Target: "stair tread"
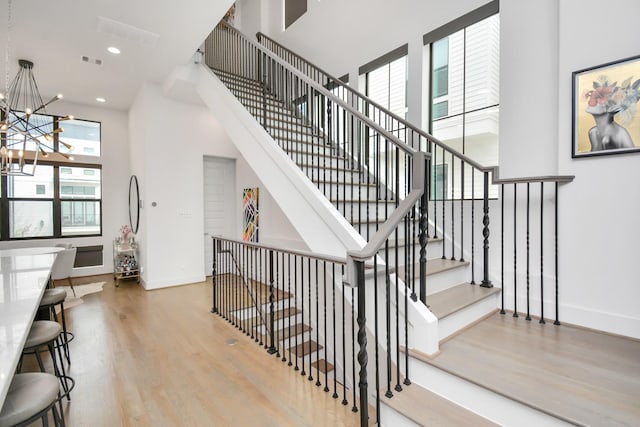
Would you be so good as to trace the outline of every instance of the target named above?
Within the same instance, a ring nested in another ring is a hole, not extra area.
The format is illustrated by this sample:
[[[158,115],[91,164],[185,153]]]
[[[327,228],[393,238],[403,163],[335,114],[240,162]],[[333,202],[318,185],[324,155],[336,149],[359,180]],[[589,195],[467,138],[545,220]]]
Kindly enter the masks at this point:
[[[487,288],[477,285],[472,285],[468,283],[464,283],[436,293],[427,297],[427,304],[434,315],[440,320],[475,303],[500,292],[500,288],[493,287]]]
[[[429,391],[417,384],[412,384],[404,387],[402,392],[395,393],[392,398],[382,397],[382,403],[394,409],[419,425],[437,425],[442,426],[459,425],[476,426],[481,427],[498,425],[434,393]]]
[[[439,258],[432,259],[427,259],[427,275],[431,275],[436,274],[447,271],[468,266],[470,263],[467,261],[452,260]],[[399,266],[400,276],[403,280],[405,278],[404,274],[405,266]],[[415,268],[416,274],[420,273],[419,272],[419,264],[416,263]],[[413,271],[413,266],[410,270]]]
[[[286,308],[278,310],[274,312],[274,320],[280,320],[283,318],[294,316],[301,312],[301,310],[296,308],[297,307],[294,307],[290,308]],[[250,321],[256,318],[259,318],[259,316],[254,316],[246,320]],[[268,314],[265,310],[265,315],[269,315]]]
[[[283,329],[282,328],[278,329],[276,324],[276,332],[275,336],[276,340],[281,341],[286,340],[295,336],[312,330],[312,329],[308,324],[296,323],[298,324],[288,326]],[[263,339],[268,339],[267,335],[259,334],[259,336],[261,335]]]
[[[315,352],[324,348],[324,347],[313,340],[309,340],[311,341],[306,341],[298,345],[291,348],[291,352],[299,357],[307,356],[311,353]]]
[[[312,362],[311,366],[313,367],[311,368],[318,369],[320,372],[325,373],[331,372],[334,370],[334,366],[330,363],[328,362],[324,359],[320,359],[320,360]]]

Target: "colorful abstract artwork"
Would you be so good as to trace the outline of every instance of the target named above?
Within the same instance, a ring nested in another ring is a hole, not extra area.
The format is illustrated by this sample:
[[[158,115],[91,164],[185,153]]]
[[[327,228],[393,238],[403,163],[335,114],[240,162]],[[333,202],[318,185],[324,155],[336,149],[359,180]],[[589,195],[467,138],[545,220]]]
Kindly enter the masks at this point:
[[[258,243],[259,223],[259,188],[247,188],[243,190],[243,217],[244,215],[243,224],[243,240]]]

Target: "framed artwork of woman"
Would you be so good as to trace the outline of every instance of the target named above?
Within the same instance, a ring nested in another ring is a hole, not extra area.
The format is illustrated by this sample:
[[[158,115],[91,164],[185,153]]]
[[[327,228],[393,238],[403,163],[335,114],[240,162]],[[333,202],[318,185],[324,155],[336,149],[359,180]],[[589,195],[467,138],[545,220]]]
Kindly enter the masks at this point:
[[[638,112],[638,104],[640,100],[640,55],[619,61],[609,63],[574,72],[573,77],[573,134],[572,157],[578,157],[635,152],[640,152],[640,112]]]

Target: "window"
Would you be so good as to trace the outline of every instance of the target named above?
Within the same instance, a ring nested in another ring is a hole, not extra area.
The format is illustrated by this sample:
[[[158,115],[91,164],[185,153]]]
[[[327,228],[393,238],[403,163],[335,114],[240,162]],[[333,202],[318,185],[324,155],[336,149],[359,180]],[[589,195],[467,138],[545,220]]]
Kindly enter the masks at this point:
[[[62,123],[64,131],[60,138],[65,144],[60,144],[59,148],[60,152],[70,154],[70,153],[87,155],[92,156],[100,156],[100,150],[101,132],[100,123],[83,120],[76,119],[72,120],[67,120]],[[66,144],[67,144],[74,148],[71,150]]]
[[[407,80],[407,58],[408,46],[405,45],[361,67],[360,68],[360,74],[365,76],[365,91],[367,96],[376,103],[402,118],[406,118],[407,110],[407,98],[406,94]],[[370,111],[370,117],[382,126],[386,128],[385,123],[379,123],[383,119]],[[394,133],[399,137],[403,136],[404,132],[401,132],[397,129],[393,129]]]
[[[430,68],[429,72],[430,90],[429,107],[430,111],[429,130],[439,140],[483,165],[489,166],[498,165],[499,91],[499,40],[500,24],[497,1],[493,1],[446,25],[424,36],[424,44],[429,46]],[[465,178],[465,197],[470,196],[470,181],[471,173],[466,173]],[[450,156],[434,156],[439,164],[434,164],[435,170],[444,162],[450,162]],[[461,174],[460,167],[444,167],[441,172]],[[450,176],[442,182],[455,182],[458,187],[462,176]],[[452,190],[459,196],[461,187]],[[481,191],[481,186],[477,185],[476,192]]]
[[[8,176],[0,181],[0,194],[7,196],[0,199],[0,228],[2,240],[40,238],[55,238],[67,236],[101,235],[101,191],[102,185],[101,168],[99,164],[77,166],[72,162],[40,160],[37,165],[34,176]],[[71,126],[65,125],[64,132],[60,137],[64,142],[74,146],[87,154],[83,147],[88,147],[99,153],[100,147],[100,123],[76,120],[68,120]],[[46,123],[57,124],[57,116],[42,116]],[[54,140],[48,144],[59,144],[61,152],[64,146],[58,138],[58,134],[54,134]]]
[[[407,113],[407,98],[406,94],[407,80],[407,63],[408,45],[404,45],[359,68],[359,74],[365,78],[365,94],[375,103],[405,120]],[[364,148],[365,164],[369,167],[378,163],[378,172],[381,180],[392,179],[397,175],[396,163],[393,159],[395,151],[387,144],[372,134],[367,136],[369,143]],[[390,121],[387,115],[379,114],[373,108],[366,112],[370,119],[402,141],[405,141],[406,134],[404,125],[396,121]],[[404,155],[398,159],[398,166],[400,171],[405,170]],[[405,173],[399,173],[400,180],[398,184],[401,188],[405,188]],[[387,183],[391,186],[396,184]]]

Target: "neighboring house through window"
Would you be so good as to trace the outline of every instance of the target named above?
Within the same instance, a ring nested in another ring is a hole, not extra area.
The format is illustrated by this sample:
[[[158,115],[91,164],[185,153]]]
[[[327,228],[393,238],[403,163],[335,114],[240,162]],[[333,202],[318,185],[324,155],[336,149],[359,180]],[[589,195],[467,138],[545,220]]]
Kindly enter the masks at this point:
[[[423,41],[429,52],[430,109],[429,132],[440,141],[485,166],[494,166],[498,164],[499,94],[499,76],[500,58],[499,51],[500,33],[499,8],[498,1],[493,1],[455,20],[448,24],[425,35]],[[459,187],[460,179],[460,166],[449,167],[450,158],[435,158],[432,170],[442,181],[441,185],[446,188],[447,179],[452,179]],[[471,185],[466,185],[465,190],[465,197],[470,197]],[[482,190],[481,185],[476,185],[476,198]],[[465,176],[465,181],[470,179],[470,173]],[[451,172],[457,175],[451,177]],[[454,190],[459,196],[459,190]]]
[[[101,164],[92,162],[88,164],[86,156],[100,156],[100,123],[75,119],[62,122],[65,132],[54,134],[54,140],[47,144],[53,144],[60,152],[72,154],[78,153],[85,157],[82,164],[72,161],[55,161],[40,159],[36,168],[34,176],[5,176],[0,181],[1,196],[0,201],[0,227],[2,240],[42,238],[56,238],[70,236],[101,235],[102,189]],[[50,120],[52,128],[58,125],[58,118],[54,116],[42,116]],[[36,149],[34,143],[30,148]]]

